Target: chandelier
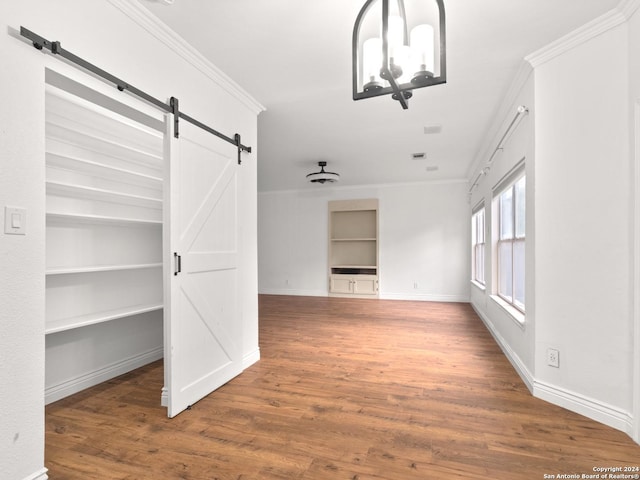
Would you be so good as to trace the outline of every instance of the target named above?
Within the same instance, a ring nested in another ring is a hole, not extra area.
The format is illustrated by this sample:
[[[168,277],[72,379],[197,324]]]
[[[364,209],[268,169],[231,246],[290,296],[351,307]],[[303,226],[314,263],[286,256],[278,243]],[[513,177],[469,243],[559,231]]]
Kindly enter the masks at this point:
[[[354,100],[390,94],[392,98],[400,102],[403,109],[408,109],[408,101],[414,89],[446,83],[445,14],[443,0],[405,0],[388,0],[367,0],[361,10],[354,25],[352,45],[353,95]]]

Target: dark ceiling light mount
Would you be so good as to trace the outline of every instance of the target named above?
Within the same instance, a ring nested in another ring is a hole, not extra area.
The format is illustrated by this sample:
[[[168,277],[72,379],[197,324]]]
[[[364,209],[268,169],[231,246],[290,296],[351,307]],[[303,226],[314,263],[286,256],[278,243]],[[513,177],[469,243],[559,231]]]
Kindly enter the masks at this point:
[[[320,184],[337,182],[339,179],[339,174],[332,172],[326,172],[323,168],[327,165],[327,161],[319,161],[318,164],[321,168],[320,172],[311,173],[306,176],[307,180],[311,183],[320,183]]]
[[[446,37],[445,14],[443,0],[407,0],[407,4],[413,8],[408,12],[405,8],[405,0],[367,0],[359,13],[354,26],[352,44],[353,100],[391,94],[393,99],[398,100],[404,109],[408,108],[408,99],[411,98],[413,89],[446,83]],[[426,11],[430,2],[438,9],[437,15],[432,12],[431,20],[437,17],[437,30],[428,23],[422,23],[429,12],[422,12],[418,6],[424,5]],[[378,8],[372,9],[376,3]],[[407,18],[412,20],[409,24]]]

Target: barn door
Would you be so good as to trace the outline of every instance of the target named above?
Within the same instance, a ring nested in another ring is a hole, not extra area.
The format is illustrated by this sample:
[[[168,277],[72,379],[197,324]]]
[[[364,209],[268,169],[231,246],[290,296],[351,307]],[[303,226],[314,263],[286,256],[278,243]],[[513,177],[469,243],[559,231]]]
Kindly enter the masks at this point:
[[[170,265],[165,270],[165,375],[166,403],[169,417],[173,417],[230,380],[242,371],[241,341],[242,333],[238,288],[238,228],[236,147],[186,122],[180,122],[180,138],[167,134],[167,174],[165,178],[165,265]]]

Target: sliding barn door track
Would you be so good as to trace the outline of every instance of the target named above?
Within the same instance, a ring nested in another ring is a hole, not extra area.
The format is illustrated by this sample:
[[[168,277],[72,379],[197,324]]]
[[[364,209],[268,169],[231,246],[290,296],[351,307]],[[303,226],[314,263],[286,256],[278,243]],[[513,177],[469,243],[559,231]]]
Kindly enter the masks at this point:
[[[61,57],[75,65],[100,77],[112,84],[120,91],[127,91],[159,109],[174,116],[174,136],[179,139],[179,119],[182,119],[204,130],[237,147],[238,155],[238,164],[241,164],[241,153],[245,151],[251,154],[252,148],[242,144],[240,135],[236,133],[233,138],[227,136],[179,110],[179,103],[177,98],[171,97],[168,104],[152,96],[85,60],[62,48],[59,41],[50,41],[31,31],[21,25],[20,34],[31,41],[36,49],[41,50],[45,49]]]

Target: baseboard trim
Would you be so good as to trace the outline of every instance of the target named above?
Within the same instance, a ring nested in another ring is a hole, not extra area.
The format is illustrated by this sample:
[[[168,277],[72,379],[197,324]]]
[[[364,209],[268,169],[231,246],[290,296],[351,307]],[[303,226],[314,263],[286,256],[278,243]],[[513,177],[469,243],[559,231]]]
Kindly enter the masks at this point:
[[[380,299],[393,300],[423,301],[430,302],[469,303],[469,296],[467,295],[434,294],[417,294],[395,293],[382,292],[378,294]]]
[[[582,415],[616,429],[626,433],[631,436],[633,431],[633,420],[631,414],[618,408],[574,392],[543,382],[536,380],[534,384],[534,396]]]
[[[473,309],[479,316],[533,396],[581,415],[626,433],[633,438],[633,418],[630,413],[613,406],[571,391],[540,381],[535,378],[513,350],[496,329],[488,317],[471,303]]]
[[[48,470],[48,469],[43,467],[43,468],[36,472],[24,478],[23,480],[46,480],[49,478],[47,474]]]
[[[263,288],[259,290],[259,294],[274,295],[280,295],[303,296],[327,296],[328,292],[325,290],[309,290],[289,289],[267,288]]]
[[[380,292],[378,296],[363,296],[357,297],[353,295],[343,295],[349,298],[374,298],[392,300],[427,301],[436,302],[465,303],[469,302],[469,295],[426,294],[387,293]],[[329,296],[329,292],[325,291],[315,290],[277,289],[264,288],[259,291],[259,294],[274,295],[309,296]]]
[[[260,350],[261,349],[257,348],[255,350],[244,355],[242,362],[242,369],[244,370],[252,365],[256,363],[260,360]]]
[[[505,340],[495,327],[488,317],[472,303],[470,304],[474,310],[481,319],[505,355],[516,371],[527,387],[529,391],[533,394],[535,382],[535,379],[529,370],[516,353]]]
[[[45,390],[45,404],[49,404],[90,387],[94,386],[152,362],[163,358],[163,347],[161,346],[156,348],[111,364],[83,375],[73,378],[61,383],[47,387]]]

